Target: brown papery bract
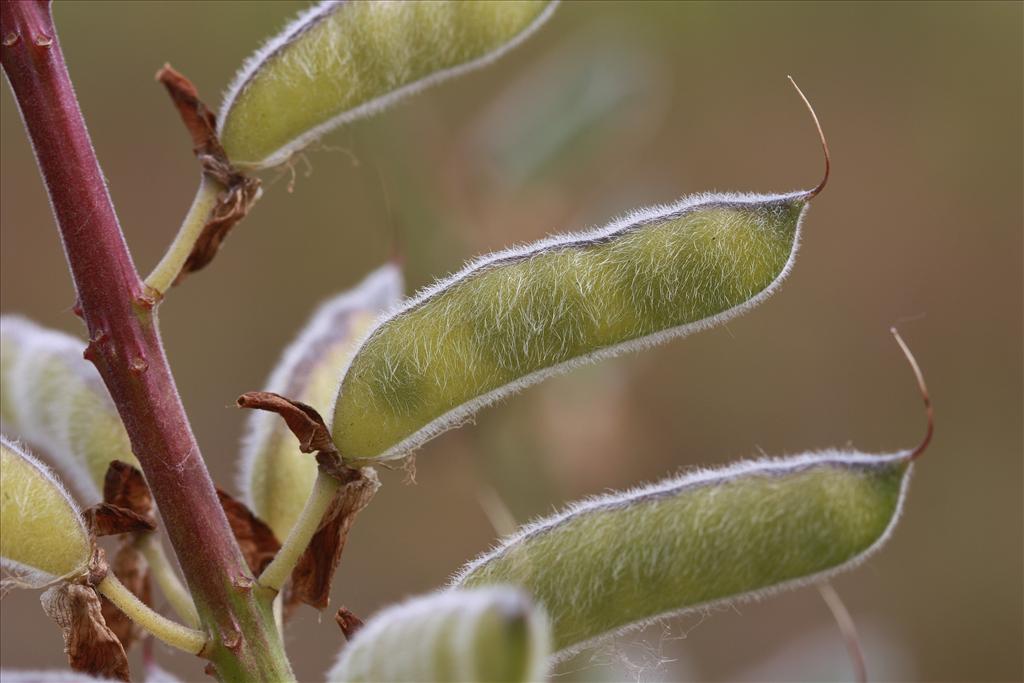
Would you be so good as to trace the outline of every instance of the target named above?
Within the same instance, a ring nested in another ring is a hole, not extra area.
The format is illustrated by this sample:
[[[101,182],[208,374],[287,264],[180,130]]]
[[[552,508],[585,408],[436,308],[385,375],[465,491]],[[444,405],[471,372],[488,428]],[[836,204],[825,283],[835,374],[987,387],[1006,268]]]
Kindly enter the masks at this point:
[[[342,485],[337,492],[312,539],[292,572],[289,599],[291,603],[302,602],[318,609],[325,609],[329,603],[331,583],[351,528],[358,513],[370,502],[380,485],[375,472],[369,468],[363,468],[359,477]]]
[[[150,490],[141,471],[137,468],[119,460],[115,460],[110,463],[105,476],[103,494],[104,502],[112,504],[122,508],[126,508],[151,521],[155,527],[155,508]]]
[[[107,625],[104,618],[99,597],[92,587],[78,584],[61,584],[48,589],[40,598],[44,610],[61,628],[71,669],[102,678],[111,678],[124,681],[130,681],[128,663],[124,648],[116,635]]]
[[[217,492],[230,525],[252,574],[258,575],[273,558],[282,545],[265,522],[259,518],[241,502],[217,487]]]

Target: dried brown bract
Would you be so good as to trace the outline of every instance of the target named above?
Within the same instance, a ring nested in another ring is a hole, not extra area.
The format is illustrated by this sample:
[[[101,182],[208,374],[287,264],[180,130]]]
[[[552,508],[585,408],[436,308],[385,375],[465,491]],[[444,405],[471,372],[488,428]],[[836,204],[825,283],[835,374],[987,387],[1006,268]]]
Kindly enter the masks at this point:
[[[248,566],[254,575],[258,575],[273,558],[282,546],[269,526],[241,502],[217,487],[217,493],[232,530]]]
[[[338,490],[309,545],[304,552],[292,573],[289,599],[293,602],[302,602],[318,609],[325,609],[329,603],[331,583],[352,525],[358,513],[370,502],[380,485],[376,472],[371,467],[356,471],[360,476],[343,484]]]
[[[50,588],[41,595],[41,602],[44,610],[61,628],[65,643],[65,651],[72,669],[98,677],[129,681],[129,669],[125,651],[117,636],[107,625],[103,616],[99,597],[92,587],[78,584],[62,584]]]
[[[242,408],[263,410],[279,414],[299,441],[301,452],[308,453],[319,451],[336,452],[330,432],[318,411],[310,405],[284,397],[277,393],[262,391],[252,391],[241,395],[237,400],[237,405]]]
[[[262,192],[260,180],[241,173],[230,162],[216,134],[216,117],[201,100],[195,87],[186,77],[167,64],[156,75],[157,80],[166,87],[192,139],[194,153],[202,164],[204,173],[224,187],[201,232],[174,283],[178,284],[190,273],[201,269],[212,261],[230,230],[245,217]]]
[[[105,476],[103,494],[104,502],[128,509],[144,517],[156,527],[155,507],[151,493],[142,473],[138,468],[119,460],[115,460],[110,463]]]
[[[127,533],[153,531],[156,527],[153,521],[135,511],[109,503],[99,503],[83,511],[83,515],[87,525],[93,535],[97,537]]]
[[[347,641],[351,641],[356,632],[364,626],[364,621],[342,605],[338,610],[335,616],[335,620],[339,627],[342,631]]]

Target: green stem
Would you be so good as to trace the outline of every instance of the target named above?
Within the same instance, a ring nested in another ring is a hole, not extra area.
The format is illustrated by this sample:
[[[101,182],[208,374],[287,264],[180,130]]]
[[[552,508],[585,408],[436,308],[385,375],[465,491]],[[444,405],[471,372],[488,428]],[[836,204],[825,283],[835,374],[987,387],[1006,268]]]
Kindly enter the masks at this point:
[[[147,606],[122,584],[113,574],[109,573],[95,588],[106,597],[137,624],[168,645],[197,656],[204,648],[207,642],[207,637],[205,633],[185,626],[164,617]]]
[[[158,297],[162,297],[170,288],[180,273],[206,223],[209,216],[217,201],[219,193],[225,189],[221,184],[204,173],[196,195],[173,241],[161,260],[145,281],[146,286],[156,292]]]
[[[179,579],[166,554],[159,538],[153,533],[140,534],[135,546],[145,558],[149,565],[152,576],[174,611],[191,627],[196,627],[200,626],[200,620],[191,597]]]
[[[319,471],[313,489],[297,521],[290,531],[284,543],[272,561],[258,578],[258,583],[263,587],[279,592],[293,570],[302,554],[308,546],[341,484],[336,478]]]

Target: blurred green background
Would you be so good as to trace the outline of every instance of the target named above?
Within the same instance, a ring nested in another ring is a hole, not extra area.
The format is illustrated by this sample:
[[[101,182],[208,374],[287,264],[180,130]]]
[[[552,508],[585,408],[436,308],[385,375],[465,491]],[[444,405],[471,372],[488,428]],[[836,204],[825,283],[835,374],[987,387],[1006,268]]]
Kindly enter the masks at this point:
[[[558,231],[602,223],[629,209],[705,190],[783,191],[815,185],[822,167],[812,121],[784,77],[793,74],[819,112],[833,152],[833,181],[809,213],[796,270],[772,300],[728,326],[553,379],[480,414],[476,424],[444,435],[419,452],[415,485],[400,471],[382,473],[385,485],[351,536],[332,598],[366,617],[385,604],[433,588],[495,539],[480,499],[497,493],[521,522],[578,497],[760,453],[783,454],[847,443],[871,452],[916,444],[925,424],[910,371],[886,330],[897,322],[926,372],[937,411],[937,438],[916,473],[904,518],[887,548],[835,584],[859,625],[873,680],[1009,681],[1022,679],[1022,542],[1022,290],[1022,3],[566,3],[539,34],[496,63],[334,133],[297,165],[293,193],[287,172],[265,174],[266,194],[211,266],[172,292],[160,311],[166,345],[207,461],[217,480],[232,487],[243,415],[231,406],[239,392],[261,388],[279,353],[320,300],[356,282],[385,258],[395,233],[404,247],[410,292],[477,254]],[[55,13],[69,68],[134,256],[142,271],[154,266],[193,196],[198,174],[188,139],[154,73],[166,60],[189,76],[213,104],[241,61],[303,2],[170,2],[55,2]],[[569,662],[564,680],[849,680],[851,669],[830,614],[815,590],[806,589],[769,600],[675,620]],[[46,197],[8,88],[0,96],[2,164],[0,307],[80,335],[84,331],[69,310],[74,298]],[[6,667],[62,666],[60,632],[42,616],[35,593],[15,592],[3,600],[0,642]],[[332,619],[305,609],[289,632],[288,646],[302,680],[319,680],[342,641]],[[165,653],[161,660],[189,680],[204,680],[198,660]]]

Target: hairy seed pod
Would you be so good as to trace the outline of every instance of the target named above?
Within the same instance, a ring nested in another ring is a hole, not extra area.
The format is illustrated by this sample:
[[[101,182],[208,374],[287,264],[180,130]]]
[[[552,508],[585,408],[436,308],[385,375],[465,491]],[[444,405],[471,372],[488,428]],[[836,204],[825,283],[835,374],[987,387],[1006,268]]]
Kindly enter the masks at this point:
[[[884,542],[896,522],[908,480],[909,461],[905,454],[881,456],[847,452],[828,452],[783,459],[746,462],[721,470],[704,471],[619,494],[602,496],[576,504],[564,512],[527,526],[496,548],[468,565],[452,582],[457,587],[471,587],[505,583],[524,587],[547,611],[552,621],[554,647],[563,658],[607,636],[642,627],[655,619],[727,601],[748,599],[807,583],[856,565]]]
[[[70,671],[58,670],[27,670],[1,669],[0,674],[0,680],[4,683],[109,683],[111,679],[93,677],[87,674]],[[152,679],[146,678],[147,683],[153,683]]]
[[[61,466],[74,487],[87,500],[99,500],[109,463],[118,460],[140,467],[131,449],[127,433],[95,367],[82,357],[85,343],[70,335],[43,328],[18,316],[1,316],[0,321],[0,343],[4,359],[0,366],[0,385],[5,395],[3,418],[5,428],[41,449]]]
[[[595,231],[560,236],[479,259],[460,272],[420,293],[379,323],[357,351],[343,379],[334,411],[333,436],[342,456],[350,461],[399,458],[439,433],[466,420],[476,410],[512,392],[583,363],[682,336],[731,319],[769,297],[789,271],[796,251],[801,220],[812,192],[783,195],[703,195],[632,214]]]
[[[410,2],[327,0],[307,10],[249,59],[229,88],[219,118],[221,143],[234,165],[245,170],[276,166],[328,131],[351,120],[375,113],[403,96],[454,75],[492,61],[528,35],[550,15],[556,3],[538,0],[516,0],[464,2],[453,0],[429,0]]]
[[[388,263],[369,275],[353,289],[340,294],[321,305],[297,339],[289,346],[267,383],[268,390],[308,404],[328,415],[337,390],[338,378],[350,360],[356,345],[380,314],[397,304],[402,295],[403,283],[400,268]],[[243,443],[239,486],[249,507],[270,526],[278,538],[286,538],[308,499],[317,473],[317,464],[314,458],[301,454],[295,438],[284,422],[276,415],[262,411],[251,411],[248,423],[248,433]]]
[[[76,504],[50,470],[21,447],[4,437],[0,437],[0,542],[0,563],[19,581],[29,585],[40,586],[55,579],[75,574],[84,570],[90,557],[91,545],[89,535]]]
[[[498,584],[518,585],[529,592],[550,615],[556,658],[564,658],[589,645],[616,634],[640,628],[654,620],[724,602],[754,599],[785,589],[816,582],[861,563],[888,539],[899,517],[915,459],[924,451],[932,438],[932,407],[920,372],[904,341],[895,335],[915,373],[927,409],[928,429],[922,443],[913,450],[883,455],[834,450],[783,458],[743,462],[723,469],[700,471],[640,488],[583,501],[554,516],[532,523],[467,565],[451,582],[452,587],[467,588]]]
[[[497,683],[530,682],[543,680],[546,673],[549,638],[547,619],[520,591],[507,587],[491,587],[481,589],[450,591],[418,598],[382,611],[357,632],[326,677],[332,683],[345,683],[383,681],[419,681]]]

